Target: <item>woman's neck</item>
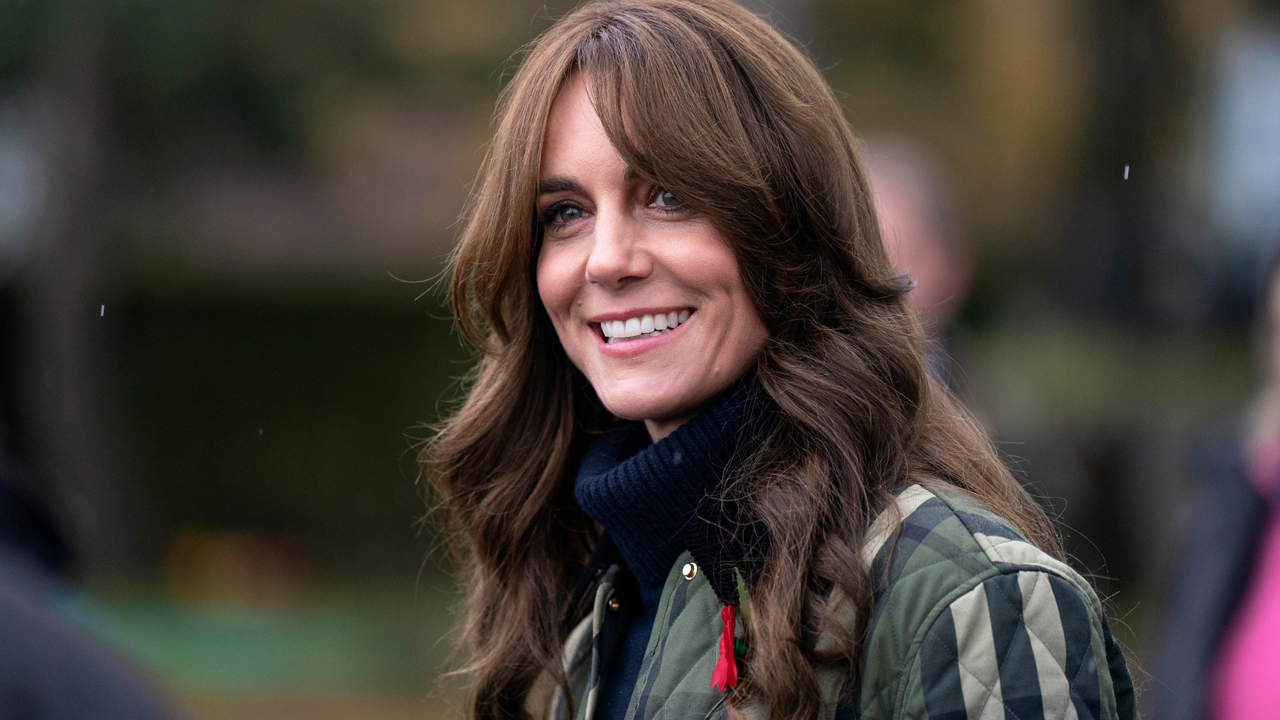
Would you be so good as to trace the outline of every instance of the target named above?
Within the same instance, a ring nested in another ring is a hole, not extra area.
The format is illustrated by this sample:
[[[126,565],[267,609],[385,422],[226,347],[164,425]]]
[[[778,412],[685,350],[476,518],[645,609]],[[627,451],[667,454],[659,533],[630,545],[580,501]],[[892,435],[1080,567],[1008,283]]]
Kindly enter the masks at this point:
[[[680,418],[672,420],[645,420],[644,424],[649,436],[654,443],[658,442],[669,435],[694,416],[681,416]]]

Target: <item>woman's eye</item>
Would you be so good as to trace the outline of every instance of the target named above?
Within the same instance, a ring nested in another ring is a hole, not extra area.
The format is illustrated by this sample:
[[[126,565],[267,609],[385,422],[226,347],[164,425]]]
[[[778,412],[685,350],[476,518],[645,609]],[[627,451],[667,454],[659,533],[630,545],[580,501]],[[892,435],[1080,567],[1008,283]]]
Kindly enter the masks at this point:
[[[562,205],[557,207],[553,207],[549,213],[549,222],[554,225],[563,225],[578,220],[584,215],[581,209],[570,205]]]
[[[655,201],[658,206],[665,207],[676,207],[681,204],[680,200],[672,193],[661,189],[657,192]]]

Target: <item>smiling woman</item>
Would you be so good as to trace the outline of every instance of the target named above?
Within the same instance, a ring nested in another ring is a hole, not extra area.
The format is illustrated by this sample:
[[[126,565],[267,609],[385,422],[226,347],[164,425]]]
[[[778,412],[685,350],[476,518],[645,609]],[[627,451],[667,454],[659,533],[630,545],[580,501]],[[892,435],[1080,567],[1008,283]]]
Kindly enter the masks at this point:
[[[1134,717],[1132,683],[1097,596],[1063,561],[1050,521],[1001,464],[985,435],[923,366],[923,333],[882,245],[852,132],[824,80],[808,60],[759,18],[723,0],[618,0],[583,4],[534,43],[502,97],[492,149],[469,206],[453,267],[452,294],[457,325],[482,354],[464,401],[424,456],[453,525],[470,607],[465,631],[476,718],[618,719],[768,717],[791,720],[842,717]],[[532,704],[540,677],[555,687],[545,704]]]
[[[537,265],[537,284],[541,301],[571,362],[584,374],[606,409],[619,418],[644,421],[652,438],[658,441],[692,416],[696,410],[746,371],[763,346],[766,330],[745,287],[732,248],[710,220],[666,190],[642,179],[614,149],[594,108],[583,76],[572,75],[549,113],[541,165],[538,207],[544,230]]]

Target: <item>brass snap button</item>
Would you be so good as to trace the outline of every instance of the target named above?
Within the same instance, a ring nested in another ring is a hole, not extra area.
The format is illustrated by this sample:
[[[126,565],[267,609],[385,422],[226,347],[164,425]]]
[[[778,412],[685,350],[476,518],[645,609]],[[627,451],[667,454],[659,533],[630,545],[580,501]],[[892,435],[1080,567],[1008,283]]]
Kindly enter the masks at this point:
[[[683,576],[687,581],[691,581],[697,576],[699,569],[697,564],[693,562],[689,562],[683,566],[682,571]]]
[[[617,597],[613,597],[609,599],[607,604],[610,611],[615,612],[619,610],[621,605],[620,601]]]

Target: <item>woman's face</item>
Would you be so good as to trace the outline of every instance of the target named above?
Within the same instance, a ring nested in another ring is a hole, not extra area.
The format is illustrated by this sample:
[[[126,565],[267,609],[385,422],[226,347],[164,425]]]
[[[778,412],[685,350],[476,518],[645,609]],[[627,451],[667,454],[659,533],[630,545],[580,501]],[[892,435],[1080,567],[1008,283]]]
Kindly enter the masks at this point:
[[[569,358],[587,377],[606,408],[619,417],[645,421],[654,441],[666,436],[747,370],[763,345],[767,332],[747,294],[732,249],[708,219],[689,210],[678,198],[637,178],[610,142],[595,111],[580,73],[568,79],[550,112],[542,156],[537,209],[545,231],[537,264],[537,290]]]

